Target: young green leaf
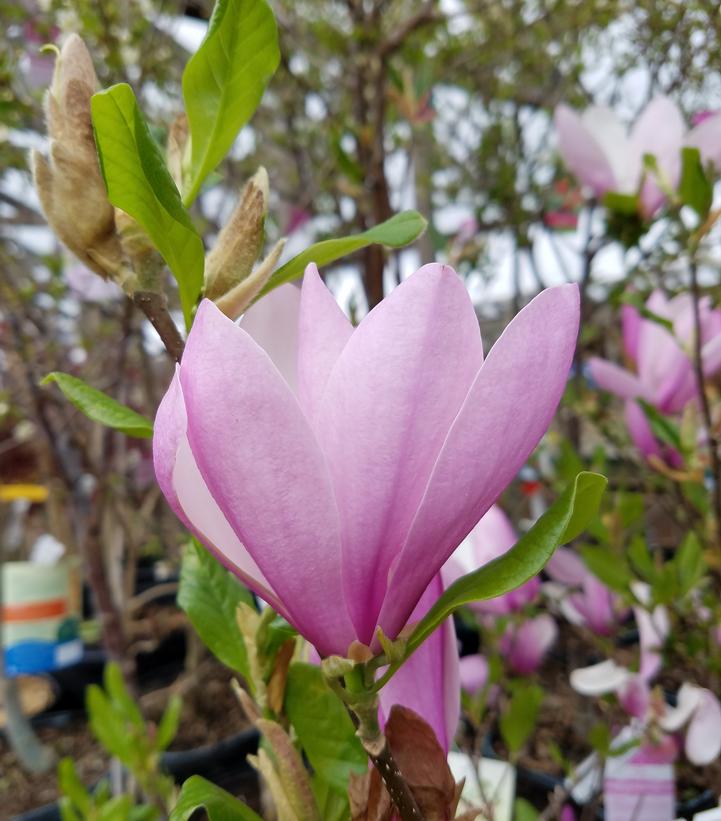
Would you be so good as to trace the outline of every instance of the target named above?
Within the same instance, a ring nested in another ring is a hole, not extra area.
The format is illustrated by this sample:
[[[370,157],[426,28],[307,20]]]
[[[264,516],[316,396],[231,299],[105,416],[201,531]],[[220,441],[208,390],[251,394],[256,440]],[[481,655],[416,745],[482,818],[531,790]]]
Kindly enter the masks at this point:
[[[703,221],[708,214],[713,200],[713,187],[706,175],[698,148],[690,147],[685,147],[681,149],[682,159],[682,167],[678,193],[684,205],[691,207]]]
[[[320,267],[324,266],[352,253],[373,244],[380,244],[388,247],[399,248],[409,244],[419,237],[427,227],[427,221],[415,210],[408,210],[397,214],[384,222],[362,233],[342,238],[330,239],[314,244],[283,265],[274,272],[261,292],[261,296],[279,286],[300,277],[309,263],[314,262]]]
[[[190,164],[187,190],[184,194],[185,204],[192,203],[207,175],[213,171],[227,153],[241,128],[248,122],[259,104],[265,88],[276,69],[280,58],[275,18],[266,0],[217,0],[206,35],[197,52],[188,62],[183,75],[183,94],[190,130]]]
[[[686,595],[696,585],[703,575],[706,569],[703,557],[703,549],[696,534],[692,530],[685,537],[676,555],[674,562],[676,569],[681,596]]]
[[[57,772],[58,785],[61,792],[73,806],[85,816],[89,813],[92,803],[91,797],[79,777],[73,761],[70,757],[65,757],[59,762]]]
[[[408,655],[412,652],[450,615],[461,606],[472,601],[494,598],[518,587],[540,572],[558,545],[574,539],[596,515],[607,480],[601,475],[583,471],[525,535],[505,554],[453,583],[443,594],[418,624],[408,640]]]
[[[77,377],[57,371],[47,375],[39,384],[44,385],[55,382],[66,398],[91,420],[120,431],[131,437],[140,438],[150,438],[153,433],[153,425],[150,420],[118,402],[102,392],[92,387]]]
[[[633,215],[637,213],[639,206],[639,200],[637,195],[623,194],[616,192],[607,192],[602,198],[603,204],[610,210],[622,215]]]
[[[92,117],[101,168],[111,203],[131,216],[146,232],[168,265],[178,284],[186,325],[190,325],[194,308],[203,284],[204,250],[203,243],[181,201],[180,195],[166,166],[161,151],[152,137],[129,84],[121,83],[93,95],[91,102]]]
[[[626,592],[632,578],[627,565],[624,559],[611,551],[604,548],[596,548],[585,546],[581,548],[581,553],[584,563],[593,575],[611,589],[620,592]]]
[[[509,704],[502,714],[499,723],[502,738],[508,747],[512,759],[516,757],[535,728],[540,708],[544,698],[544,690],[536,684],[527,684],[523,682],[516,682],[512,690],[512,694]]]
[[[346,709],[324,681],[320,668],[314,665],[297,662],[290,665],[285,692],[285,712],[297,735],[303,749],[314,770],[333,788],[346,794],[350,772],[363,773],[367,768],[367,759]]]
[[[171,697],[158,725],[154,740],[154,746],[156,750],[163,751],[171,744],[177,733],[182,709],[182,701],[178,695]]]
[[[178,604],[186,613],[203,642],[220,661],[250,681],[250,673],[245,645],[236,621],[236,609],[241,602],[253,606],[253,599],[248,590],[233,576],[204,548],[194,541],[185,550],[182,562]]]
[[[207,814],[209,821],[263,821],[252,809],[229,793],[200,776],[191,776],[183,784],[175,806],[170,813],[169,821],[186,821],[199,809],[204,809]]]

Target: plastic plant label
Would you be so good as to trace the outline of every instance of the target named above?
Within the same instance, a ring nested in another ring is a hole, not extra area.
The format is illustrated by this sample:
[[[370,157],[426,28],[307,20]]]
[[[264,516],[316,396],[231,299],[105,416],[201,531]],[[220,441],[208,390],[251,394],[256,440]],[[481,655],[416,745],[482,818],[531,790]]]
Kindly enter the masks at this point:
[[[627,821],[632,818],[636,821],[673,821],[676,815],[675,782],[673,763],[674,752],[646,745],[634,749],[625,754],[607,759],[604,774],[604,805],[606,821]]]
[[[450,752],[448,758],[448,762],[455,780],[465,779],[464,785],[458,810],[459,813],[473,808],[485,810],[496,821],[512,821],[516,776],[515,768],[508,762],[482,757],[476,769],[469,755],[458,752]]]
[[[77,563],[72,560],[64,560],[51,565],[32,562],[6,562],[2,567],[2,605],[0,609],[0,622],[5,671],[7,675],[13,676],[51,671],[78,662],[82,655],[82,642],[79,636],[80,588]]]

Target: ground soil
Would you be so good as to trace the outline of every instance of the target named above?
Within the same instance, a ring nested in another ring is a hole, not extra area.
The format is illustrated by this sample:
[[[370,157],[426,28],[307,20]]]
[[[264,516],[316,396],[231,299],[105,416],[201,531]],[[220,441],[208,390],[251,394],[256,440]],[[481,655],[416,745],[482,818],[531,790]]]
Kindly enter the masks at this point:
[[[212,660],[205,660],[200,670],[197,682],[190,687],[184,680],[183,713],[178,734],[170,750],[186,750],[205,745],[214,744],[247,728],[248,724],[229,685],[232,673]],[[8,819],[58,799],[58,791],[55,773],[32,775],[22,769],[4,737],[0,734],[0,819]],[[108,758],[92,736],[82,715],[73,718],[65,719],[60,726],[46,726],[37,730],[39,738],[54,751],[58,759],[71,755],[84,784],[93,785],[108,772]],[[143,694],[141,699],[146,717],[150,721],[157,720],[171,690],[165,689]]]

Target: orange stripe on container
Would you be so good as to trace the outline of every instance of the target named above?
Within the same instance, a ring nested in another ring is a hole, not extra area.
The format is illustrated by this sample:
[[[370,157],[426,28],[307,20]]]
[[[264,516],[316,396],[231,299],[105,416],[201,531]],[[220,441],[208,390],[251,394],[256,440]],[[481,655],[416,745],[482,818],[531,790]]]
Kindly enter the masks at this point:
[[[62,616],[67,613],[67,601],[64,599],[54,599],[38,602],[32,602],[13,604],[7,604],[0,609],[0,620],[7,622],[21,622]]]

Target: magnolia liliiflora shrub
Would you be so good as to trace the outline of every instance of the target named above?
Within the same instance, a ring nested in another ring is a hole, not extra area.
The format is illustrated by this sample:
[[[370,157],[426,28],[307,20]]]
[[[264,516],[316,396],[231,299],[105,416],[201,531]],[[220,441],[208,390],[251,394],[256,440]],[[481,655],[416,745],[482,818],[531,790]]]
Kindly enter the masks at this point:
[[[637,400],[644,400],[665,415],[680,415],[688,403],[698,399],[699,391],[693,360],[694,320],[693,296],[685,292],[669,299],[659,290],[655,290],[644,305],[650,315],[661,319],[643,318],[636,306],[624,305],[622,312],[623,345],[626,356],[635,369],[635,373],[609,361],[595,357],[590,360],[590,373],[598,386],[625,400],[625,420],[630,434],[636,446],[645,457],[663,457],[675,465],[682,463],[680,455],[657,441],[644,412]],[[701,333],[701,360],[705,378],[714,375],[721,367],[721,310],[712,308],[708,296],[698,302]],[[665,320],[671,324],[671,330],[661,323]]]
[[[172,508],[195,535],[255,592],[284,616],[322,655],[346,655],[354,645],[375,646],[378,626],[391,639],[399,635],[441,567],[518,471],[547,428],[564,389],[578,331],[579,299],[575,284],[545,290],[515,317],[484,360],[476,312],[461,281],[450,267],[432,263],[412,275],[353,328],[323,283],[314,264],[307,268],[301,290],[286,285],[260,300],[236,326],[208,300],[200,304],[183,358],[157,413],[153,446],[157,479]]]
[[[642,215],[650,219],[666,199],[665,187],[675,192],[681,175],[681,148],[686,147],[698,148],[703,161],[712,163],[716,168],[721,168],[721,114],[711,115],[687,132],[681,113],[670,99],[660,95],[652,100],[640,115],[629,134],[611,109],[601,106],[591,106],[579,115],[566,105],[559,105],[554,113],[560,153],[568,167],[583,184],[599,197],[609,192],[632,195],[639,192]],[[652,173],[644,169],[644,155],[654,156],[658,170]]]

